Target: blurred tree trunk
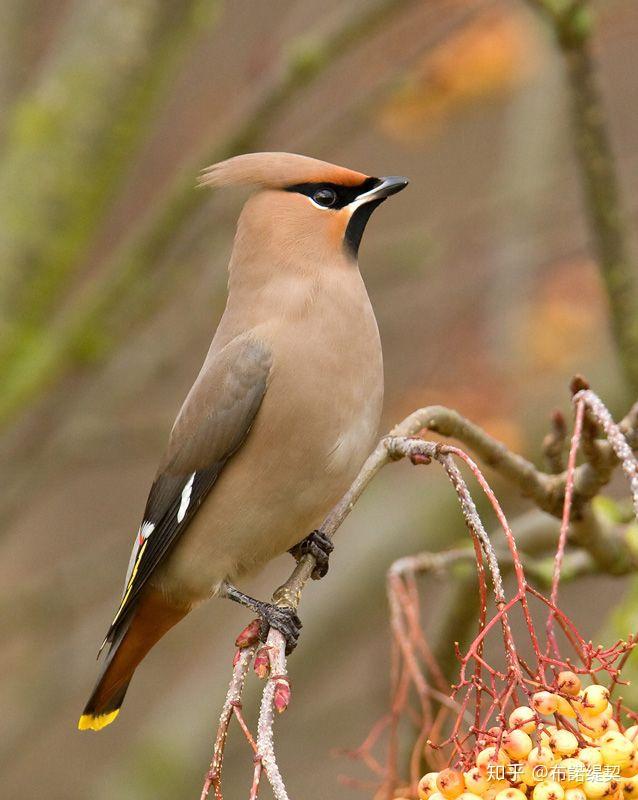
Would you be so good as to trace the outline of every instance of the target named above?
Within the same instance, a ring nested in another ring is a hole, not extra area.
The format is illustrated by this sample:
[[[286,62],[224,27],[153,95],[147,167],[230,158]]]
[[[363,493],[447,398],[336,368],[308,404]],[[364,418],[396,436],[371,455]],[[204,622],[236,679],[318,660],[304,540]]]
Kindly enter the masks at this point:
[[[617,358],[631,399],[638,395],[638,268],[630,248],[629,215],[622,198],[618,173],[610,138],[603,98],[599,87],[592,41],[594,30],[593,10],[590,0],[528,0],[529,4],[541,12],[549,21],[564,59],[569,87],[572,124],[572,139],[579,170],[592,242],[609,303],[611,332],[616,346]]]
[[[0,162],[0,355],[7,383],[20,379],[21,363],[28,362],[32,345],[47,329],[51,312],[55,310],[101,218],[105,206],[122,175],[176,56],[198,30],[209,21],[218,3],[199,0],[170,3],[159,0],[84,0],[75,4],[56,40],[56,48],[42,69],[39,81],[17,102],[6,125],[6,142]],[[20,14],[14,14],[16,25],[31,3],[26,3]],[[10,77],[4,91],[11,92]]]

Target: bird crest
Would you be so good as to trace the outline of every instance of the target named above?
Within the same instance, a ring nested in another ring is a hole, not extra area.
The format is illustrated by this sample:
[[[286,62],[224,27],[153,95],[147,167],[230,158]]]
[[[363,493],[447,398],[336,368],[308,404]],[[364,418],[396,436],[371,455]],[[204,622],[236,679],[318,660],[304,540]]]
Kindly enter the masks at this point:
[[[239,155],[215,164],[203,170],[199,178],[199,185],[205,186],[219,187],[237,185],[281,189],[298,184],[328,182],[348,186],[358,186],[369,177],[365,174],[316,159],[296,154],[277,152],[265,152]]]

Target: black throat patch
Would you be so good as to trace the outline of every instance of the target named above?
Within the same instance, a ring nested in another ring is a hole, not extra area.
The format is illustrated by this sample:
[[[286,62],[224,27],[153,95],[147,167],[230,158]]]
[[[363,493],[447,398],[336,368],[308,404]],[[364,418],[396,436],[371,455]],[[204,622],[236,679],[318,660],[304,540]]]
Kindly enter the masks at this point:
[[[347,206],[363,194],[378,186],[380,182],[378,178],[371,177],[354,186],[349,186],[328,182],[311,182],[298,184],[286,187],[285,191],[299,193],[312,198],[315,193],[323,189],[331,189],[336,195],[335,202],[326,207],[326,211],[339,210]],[[365,203],[354,211],[347,225],[343,242],[344,250],[352,257],[356,259],[363,234],[367,223],[373,211],[382,203],[385,198],[381,198]]]
[[[359,248],[365,228],[370,217],[373,212],[386,198],[380,198],[364,204],[355,210],[350,219],[345,232],[344,241],[344,247],[351,256],[356,259],[358,255]]]

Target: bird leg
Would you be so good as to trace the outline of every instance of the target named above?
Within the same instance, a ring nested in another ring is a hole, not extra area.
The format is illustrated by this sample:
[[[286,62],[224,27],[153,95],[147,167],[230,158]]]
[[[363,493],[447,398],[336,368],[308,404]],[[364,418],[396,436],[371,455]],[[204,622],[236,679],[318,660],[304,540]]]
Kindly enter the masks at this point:
[[[286,642],[286,655],[290,654],[297,645],[302,624],[294,609],[287,606],[279,606],[275,604],[257,600],[245,594],[228,582],[224,582],[220,590],[219,596],[227,598],[257,613],[261,622],[259,635],[260,641],[265,642],[270,628],[274,628],[282,634]]]
[[[319,530],[314,530],[304,539],[298,544],[291,548],[288,552],[298,561],[306,554],[312,555],[315,559],[316,563],[311,576],[314,580],[318,580],[322,578],[327,574],[329,567],[329,557],[334,548],[333,542],[326,534]]]

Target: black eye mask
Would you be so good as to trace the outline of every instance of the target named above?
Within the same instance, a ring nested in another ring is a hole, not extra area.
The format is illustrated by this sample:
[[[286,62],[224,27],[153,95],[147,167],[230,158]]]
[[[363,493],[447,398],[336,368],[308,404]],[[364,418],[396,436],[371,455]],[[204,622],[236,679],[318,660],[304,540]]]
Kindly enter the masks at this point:
[[[297,184],[286,188],[286,191],[299,193],[309,197],[320,206],[337,210],[349,205],[360,195],[376,187],[379,183],[379,179],[371,177],[366,179],[360,184],[356,186],[344,186],[339,184],[327,182],[318,182]],[[320,196],[325,196],[326,203],[321,201]],[[327,202],[331,196],[335,200]]]

